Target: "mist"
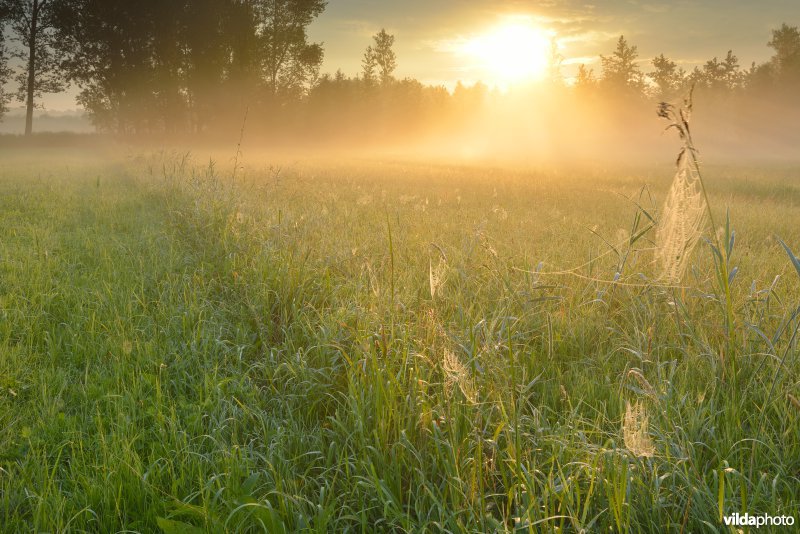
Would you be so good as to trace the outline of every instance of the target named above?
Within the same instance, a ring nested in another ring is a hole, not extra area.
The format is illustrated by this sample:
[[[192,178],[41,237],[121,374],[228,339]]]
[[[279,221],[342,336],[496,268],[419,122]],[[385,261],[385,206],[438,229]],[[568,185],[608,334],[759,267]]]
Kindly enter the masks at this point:
[[[219,2],[206,5],[189,2],[147,5],[132,11],[125,3],[93,0],[63,0],[48,3],[20,2],[6,14],[0,47],[0,133],[32,135],[37,132],[95,133],[90,142],[99,140],[158,150],[165,148],[224,153],[234,146],[246,149],[249,156],[277,153],[306,157],[401,157],[474,162],[562,165],[587,164],[643,164],[664,161],[676,146],[655,113],[661,101],[681,104],[691,93],[693,104],[692,129],[703,160],[710,162],[789,162],[798,160],[800,105],[800,34],[797,27],[785,23],[764,34],[765,50],[773,55],[765,62],[744,67],[732,49],[688,71],[666,51],[655,58],[641,57],[635,43],[621,35],[611,51],[598,50],[597,61],[580,65],[576,76],[566,77],[564,65],[577,59],[562,56],[555,36],[551,48],[529,51],[541,65],[538,72],[521,63],[518,68],[531,76],[504,85],[493,79],[458,84],[448,88],[394,75],[404,60],[395,53],[395,34],[378,30],[363,52],[353,51],[361,59],[362,71],[354,75],[321,72],[326,46],[311,41],[307,27],[325,13],[325,1],[281,2],[268,9],[257,3]],[[41,109],[46,95],[75,93],[79,112],[56,113]],[[514,62],[502,61],[509,78],[517,78]],[[526,56],[515,50],[512,56],[522,62]],[[27,23],[35,13],[38,24]]]

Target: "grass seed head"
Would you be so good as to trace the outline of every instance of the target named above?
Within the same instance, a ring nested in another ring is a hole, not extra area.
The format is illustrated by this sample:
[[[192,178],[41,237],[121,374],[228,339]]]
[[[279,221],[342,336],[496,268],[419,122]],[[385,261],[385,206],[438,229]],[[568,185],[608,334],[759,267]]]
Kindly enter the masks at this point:
[[[635,369],[631,369],[628,373],[628,377],[632,377],[636,379],[642,389],[650,396],[656,399],[657,395],[655,389],[644,376],[641,372]]]

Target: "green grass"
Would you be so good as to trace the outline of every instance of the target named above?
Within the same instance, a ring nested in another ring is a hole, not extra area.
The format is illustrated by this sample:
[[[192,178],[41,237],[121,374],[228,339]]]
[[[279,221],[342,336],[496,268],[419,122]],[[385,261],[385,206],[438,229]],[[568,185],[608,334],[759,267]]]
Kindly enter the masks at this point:
[[[651,282],[650,232],[629,248],[625,242],[639,206],[655,215],[671,178],[669,168],[531,171],[393,162],[306,162],[277,171],[250,166],[232,185],[229,169],[201,167],[179,157],[152,156],[93,164],[17,158],[0,173],[0,426],[0,526],[4,532],[223,532],[340,531],[477,532],[722,532],[721,513],[743,512],[800,515],[800,408],[792,403],[800,394],[795,311],[800,303],[800,281],[774,235],[800,249],[798,169],[705,169],[718,221],[729,206],[737,238],[732,260],[740,269],[732,285],[735,314],[734,355],[726,354],[725,311],[716,292],[709,246],[700,246],[684,288],[665,288]],[[627,404],[640,401],[647,411],[654,456],[638,456],[626,448],[621,427]],[[431,298],[428,270],[447,257],[446,281]],[[620,283],[611,283],[624,257]]]

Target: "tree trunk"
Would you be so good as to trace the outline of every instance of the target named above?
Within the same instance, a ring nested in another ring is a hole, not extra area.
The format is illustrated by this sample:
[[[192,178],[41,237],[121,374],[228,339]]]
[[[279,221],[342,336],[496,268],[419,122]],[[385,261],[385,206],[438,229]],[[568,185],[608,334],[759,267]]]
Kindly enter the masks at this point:
[[[32,136],[33,119],[36,65],[36,49],[38,28],[39,0],[33,0],[33,8],[31,12],[29,43],[29,54],[27,70],[27,80],[26,117],[25,136]]]

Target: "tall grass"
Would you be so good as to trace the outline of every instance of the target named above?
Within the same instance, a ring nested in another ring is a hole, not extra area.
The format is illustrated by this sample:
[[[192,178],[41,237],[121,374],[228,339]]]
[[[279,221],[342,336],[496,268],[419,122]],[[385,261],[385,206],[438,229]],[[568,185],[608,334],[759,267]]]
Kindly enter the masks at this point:
[[[717,283],[724,316],[727,345],[720,355],[723,361],[728,360],[732,369],[734,392],[737,386],[736,350],[733,339],[735,324],[731,285],[738,271],[731,263],[735,239],[728,213],[723,236],[719,236],[711,204],[698,159],[698,150],[695,146],[690,126],[690,121],[693,109],[693,86],[680,108],[668,103],[660,103],[658,116],[669,122],[667,129],[676,129],[683,145],[677,159],[677,172],[666,200],[657,234],[657,257],[663,265],[663,277],[669,282],[675,284],[680,283],[690,262],[692,253],[701,236],[707,218],[711,225],[711,239],[708,243],[713,255]]]
[[[234,183],[212,166],[196,166],[188,158],[163,156],[37,180],[18,171],[3,178],[0,362],[0,416],[7,431],[0,438],[0,524],[5,531],[322,532],[356,531],[461,532],[700,532],[720,530],[725,512],[797,514],[800,455],[796,354],[797,284],[772,280],[786,265],[776,244],[747,243],[741,266],[754,280],[753,288],[730,286],[731,306],[743,331],[722,329],[706,257],[696,255],[679,298],[671,298],[649,277],[641,211],[635,206],[633,226],[616,256],[595,236],[617,232],[631,217],[630,203],[600,205],[587,176],[550,176],[497,170],[387,164],[297,166],[276,180],[271,172],[240,168]],[[746,191],[735,196],[742,228],[794,238],[793,227],[744,207],[747,201],[774,202],[775,212],[796,216],[796,209]],[[739,393],[719,382],[719,342],[732,343],[738,357]],[[640,177],[601,176],[604,186],[627,194],[640,189]],[[590,262],[572,276],[548,274],[546,266],[582,263]],[[600,224],[593,235],[569,220]]]

